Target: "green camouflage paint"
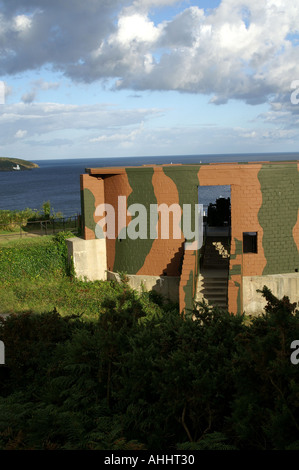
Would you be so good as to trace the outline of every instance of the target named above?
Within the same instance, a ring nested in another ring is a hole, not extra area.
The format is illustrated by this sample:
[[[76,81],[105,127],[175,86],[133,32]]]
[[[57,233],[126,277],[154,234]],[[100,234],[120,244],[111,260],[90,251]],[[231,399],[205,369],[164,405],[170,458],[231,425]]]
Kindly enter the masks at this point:
[[[193,303],[194,299],[194,284],[195,274],[192,269],[190,272],[189,278],[186,284],[183,288],[185,296],[185,313],[189,313],[193,311],[194,307]]]
[[[83,201],[81,205],[83,209],[84,225],[93,232],[95,233],[95,229],[96,225],[94,218],[95,204],[95,197],[91,190],[90,190],[86,188],[83,191]]]
[[[124,168],[121,172],[115,172],[123,182],[115,181],[114,190],[107,194],[117,195],[121,188],[130,186],[132,190],[127,200],[127,205],[138,204],[145,206],[147,217],[147,237],[143,239],[124,238],[122,233],[109,246],[112,267],[114,272],[126,272],[130,274],[139,274],[146,262],[150,268],[162,251],[157,242],[153,247],[154,240],[149,234],[150,205],[167,201],[167,184],[172,186],[171,200],[175,197],[183,210],[184,203],[193,206],[198,203],[198,186],[208,184],[230,184],[240,189],[244,181],[246,191],[240,200],[240,207],[236,204],[237,209],[233,215],[234,233],[238,234],[238,239],[234,237],[230,259],[229,280],[229,296],[233,311],[242,309],[242,276],[249,264],[252,269],[250,275],[260,275],[292,273],[299,268],[298,236],[299,180],[298,162],[265,162],[251,166],[248,162],[240,162],[237,169],[235,164],[224,167],[224,165],[165,165],[158,170],[173,181],[169,182],[161,178],[162,183],[153,183],[158,181],[158,176],[153,167]],[[186,256],[186,251],[182,262],[184,274],[181,278],[180,287],[181,296],[184,300],[187,309],[192,308],[194,288],[197,272],[196,263]],[[96,200],[101,200],[95,189],[84,189],[82,193],[83,202],[82,211],[84,226],[88,229],[87,237],[92,238],[95,231],[94,213]],[[255,255],[243,255],[242,231],[249,230],[253,223],[252,231],[259,231],[259,252]],[[191,211],[192,225],[193,230],[196,219],[194,211]],[[160,187],[166,182],[165,191]],[[93,175],[101,175],[101,169]],[[114,206],[116,198],[112,198]],[[247,218],[245,207],[249,213]],[[258,267],[255,271],[255,261]],[[184,227],[182,220],[180,226]],[[91,188],[97,187],[90,184]]]
[[[235,275],[241,275],[242,273],[242,267],[240,263],[232,264],[231,262],[232,260],[236,260],[239,255],[242,255],[243,249],[242,245],[242,241],[241,241],[236,238],[234,238],[235,245],[235,249],[233,254],[232,252],[230,255],[229,272],[229,279],[230,279]]]
[[[235,281],[234,282],[235,286],[238,288],[237,301],[237,311],[235,313],[239,314],[243,313],[241,311],[241,284],[239,282]]]
[[[258,216],[260,224],[263,229],[263,248],[267,262],[262,275],[290,273],[295,271],[299,266],[299,255],[292,231],[297,221],[299,202],[299,175],[297,163],[295,162],[284,165],[263,165],[258,176],[261,186],[263,201]]]
[[[167,166],[163,167],[164,174],[171,178],[175,184],[178,190],[179,199],[179,203],[182,209],[184,204],[189,204],[193,209],[194,204],[198,204],[198,188],[199,184],[198,173],[200,169],[201,165],[187,165],[182,166]],[[191,210],[191,230],[194,230],[195,224],[195,214],[194,210]],[[183,225],[183,215],[182,217],[181,224],[181,229]],[[187,241],[193,242],[192,239]]]
[[[152,180],[154,172],[153,168],[141,168],[137,170],[135,169],[126,168],[126,172],[132,191],[127,200],[128,207],[134,204],[141,204],[146,208],[147,214],[147,239],[139,239],[133,240],[128,237],[124,238],[124,232],[121,232],[115,243],[115,259],[113,269],[114,272],[120,272],[124,271],[131,274],[137,274],[144,264],[146,257],[150,251],[154,240],[150,238],[150,204],[157,204],[157,200],[155,196]],[[134,218],[139,216],[137,215],[132,217]]]

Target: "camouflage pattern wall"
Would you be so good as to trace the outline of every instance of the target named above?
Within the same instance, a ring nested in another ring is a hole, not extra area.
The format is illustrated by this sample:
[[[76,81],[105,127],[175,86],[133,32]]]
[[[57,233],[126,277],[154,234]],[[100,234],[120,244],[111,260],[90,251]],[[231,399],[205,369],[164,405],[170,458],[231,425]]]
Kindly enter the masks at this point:
[[[229,185],[231,189],[231,241],[228,290],[228,306],[230,311],[236,313],[242,311],[242,277],[247,276],[259,276],[273,274],[294,273],[299,267],[299,162],[291,162],[222,163],[191,165],[155,165],[121,168],[100,168],[87,170],[87,174],[81,175],[81,194],[84,237],[87,240],[96,238],[96,227],[103,216],[97,215],[96,208],[103,203],[109,204],[115,209],[115,213],[123,213],[115,221],[115,239],[106,238],[107,250],[107,266],[109,271],[140,275],[173,276],[180,276],[180,311],[192,308],[198,270],[198,251],[184,250],[185,235],[181,231],[181,238],[174,239],[170,230],[169,239],[162,239],[161,234],[161,217],[156,221],[157,238],[149,237],[151,209],[155,204],[179,204],[182,209],[184,204],[198,204],[198,186]],[[147,210],[148,224],[148,237],[132,239],[125,237],[125,229],[134,218],[126,214],[127,208],[135,203],[144,205]],[[257,232],[257,253],[243,253],[243,232]],[[119,207],[119,196],[124,196],[120,203],[127,205]],[[183,210],[180,223],[182,228]],[[193,216],[192,224],[196,223]]]

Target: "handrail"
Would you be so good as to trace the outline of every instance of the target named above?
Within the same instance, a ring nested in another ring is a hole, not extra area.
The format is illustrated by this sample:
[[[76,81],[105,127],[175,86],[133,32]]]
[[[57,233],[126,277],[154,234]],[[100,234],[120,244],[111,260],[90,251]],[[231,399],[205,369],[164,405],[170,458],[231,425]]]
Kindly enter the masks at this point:
[[[23,222],[17,222],[11,221],[4,224],[0,224],[0,231],[2,227],[2,230],[6,233],[0,233],[0,238],[10,237],[19,235],[20,237],[30,235],[30,233],[34,234],[45,235],[52,233],[56,233],[59,231],[79,229],[80,225],[81,215],[73,215],[75,216],[59,217],[46,219],[30,220]],[[3,229],[11,226],[11,228],[15,228],[15,230]]]

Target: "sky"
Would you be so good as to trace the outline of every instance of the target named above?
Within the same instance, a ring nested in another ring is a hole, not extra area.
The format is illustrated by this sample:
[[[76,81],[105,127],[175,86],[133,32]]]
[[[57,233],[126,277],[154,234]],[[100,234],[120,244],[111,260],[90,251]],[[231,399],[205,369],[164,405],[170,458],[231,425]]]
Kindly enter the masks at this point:
[[[33,161],[45,159],[85,158],[278,152],[297,152],[299,148],[299,0],[83,0],[0,0],[0,86],[4,91],[0,105],[0,156],[22,158]]]

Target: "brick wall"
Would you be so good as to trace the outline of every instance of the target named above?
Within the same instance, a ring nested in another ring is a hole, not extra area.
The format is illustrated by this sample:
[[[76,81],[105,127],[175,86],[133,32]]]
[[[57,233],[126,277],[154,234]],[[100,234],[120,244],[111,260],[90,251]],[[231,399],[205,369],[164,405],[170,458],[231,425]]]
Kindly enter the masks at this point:
[[[170,205],[197,204],[197,186],[226,185],[231,186],[231,252],[229,274],[229,311],[236,312],[242,310],[242,277],[293,272],[299,267],[298,249],[299,245],[299,162],[281,163],[262,162],[243,164],[236,163],[201,165],[169,165],[132,168],[93,170],[93,176],[82,175],[81,186],[85,226],[85,239],[94,239],[96,219],[94,212],[96,205],[104,200],[118,211],[118,195],[126,196],[127,206],[136,203],[144,204],[150,215],[150,204],[164,204]],[[158,239],[134,240],[122,239],[124,225],[128,226],[131,218],[127,216],[120,227],[116,219],[117,240],[107,240],[107,255],[108,269],[112,271],[125,271],[130,274],[178,276],[182,273],[182,280],[180,289],[182,302],[190,305],[194,270],[190,253],[183,258],[184,233],[178,240],[172,238],[165,240],[161,238],[161,218],[157,224]],[[257,253],[243,253],[243,232],[257,232]]]
[[[180,280],[179,289],[179,311],[182,313],[188,313],[193,310],[193,301],[195,296],[196,288],[196,281],[198,273],[199,263],[199,255],[197,250],[185,250],[183,254],[182,269]]]

